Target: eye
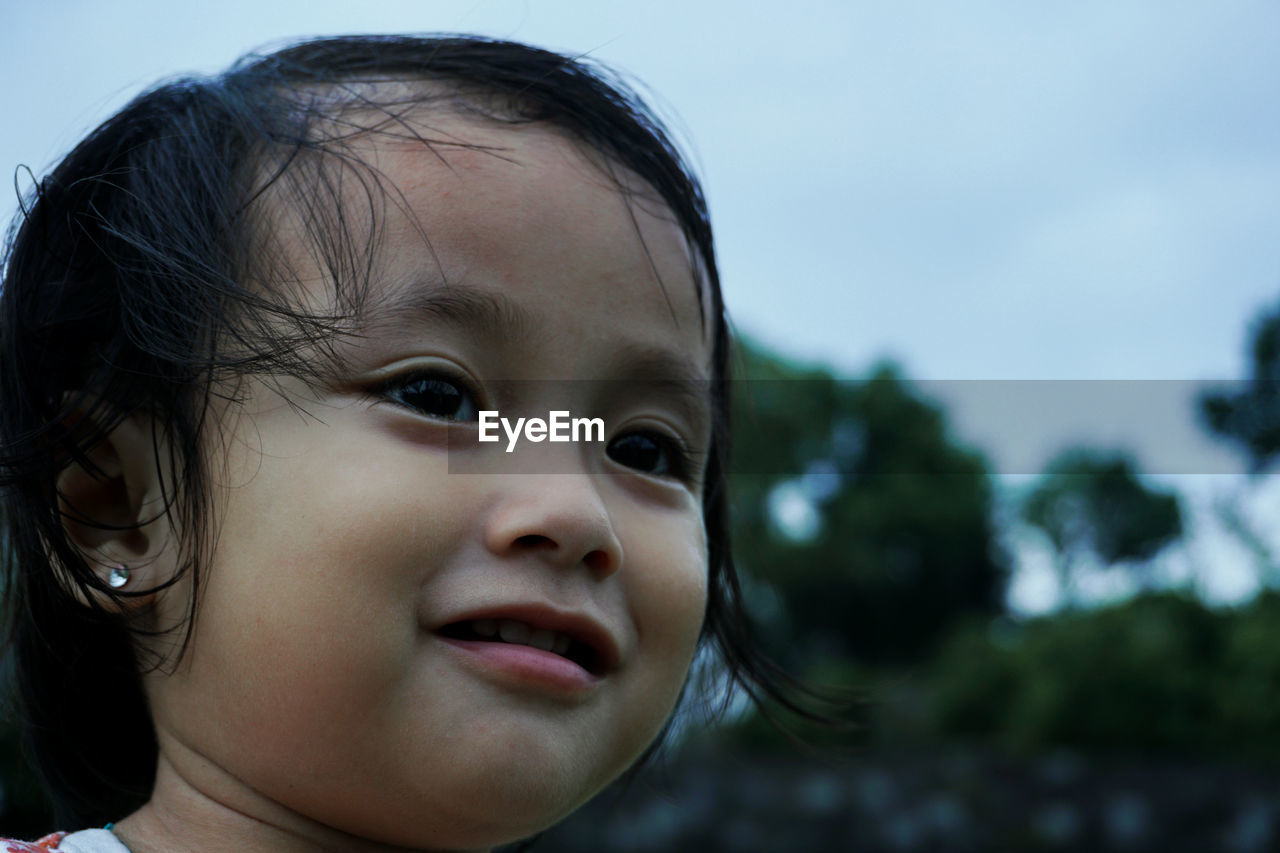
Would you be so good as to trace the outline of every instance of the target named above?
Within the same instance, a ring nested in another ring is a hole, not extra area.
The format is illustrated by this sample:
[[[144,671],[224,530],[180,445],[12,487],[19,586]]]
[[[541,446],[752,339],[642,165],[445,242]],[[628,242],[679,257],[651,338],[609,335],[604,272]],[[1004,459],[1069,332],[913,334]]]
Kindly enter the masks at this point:
[[[397,404],[432,418],[450,421],[464,422],[478,420],[478,407],[475,394],[467,387],[467,383],[447,373],[437,370],[414,372],[392,378],[378,388],[379,395]]]
[[[691,468],[688,452],[678,440],[657,431],[637,431],[618,436],[609,443],[606,450],[608,456],[617,463],[649,475],[675,478],[683,480],[687,479]]]

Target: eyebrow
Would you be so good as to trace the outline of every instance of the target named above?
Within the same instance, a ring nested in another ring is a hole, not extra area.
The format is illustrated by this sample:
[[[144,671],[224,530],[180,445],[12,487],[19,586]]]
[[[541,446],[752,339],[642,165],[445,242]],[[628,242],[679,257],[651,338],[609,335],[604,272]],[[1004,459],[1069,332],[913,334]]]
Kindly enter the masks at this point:
[[[470,332],[515,341],[528,340],[535,325],[529,312],[504,294],[482,291],[463,285],[416,279],[391,288],[391,292],[361,312],[357,319],[357,333],[370,337],[391,336],[416,330],[424,320],[443,321],[460,326]]]
[[[666,348],[638,343],[623,343],[614,359],[614,366],[624,377],[643,381],[670,382],[690,387],[702,387],[708,383],[709,377],[684,357]]]
[[[711,422],[712,399],[710,378],[685,357],[668,349],[644,344],[627,343],[623,345],[612,361],[613,374],[622,380],[653,386],[665,394],[671,395],[672,404],[687,418],[704,431],[710,428]]]

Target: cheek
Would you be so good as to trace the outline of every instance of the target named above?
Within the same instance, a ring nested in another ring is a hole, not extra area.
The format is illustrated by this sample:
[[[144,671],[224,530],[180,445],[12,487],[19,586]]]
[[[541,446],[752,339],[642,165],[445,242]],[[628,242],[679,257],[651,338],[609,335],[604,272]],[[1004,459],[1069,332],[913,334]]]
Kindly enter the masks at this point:
[[[655,640],[673,652],[677,661],[691,657],[701,631],[707,596],[707,561],[705,548],[700,536],[696,542],[667,554],[662,564],[670,569],[640,579],[635,582],[636,608],[646,608],[648,614],[641,622],[643,630],[651,632]]]
[[[648,686],[665,719],[683,686],[700,636],[706,606],[708,575],[705,539],[700,517],[648,539],[649,549],[626,576],[627,591],[637,632],[638,645],[651,655],[653,663]]]
[[[338,447],[310,455],[325,464],[283,464],[265,456],[253,478],[227,491],[216,553],[204,576],[192,653],[179,679],[166,685],[169,698],[183,703],[169,719],[201,726],[221,743],[212,749],[260,755],[258,773],[269,774],[273,767],[296,768],[299,755],[324,763],[315,743],[342,743],[361,728],[385,724],[390,705],[373,699],[399,696],[419,639],[418,598],[427,577],[457,537],[445,535],[458,519],[451,511],[466,503],[459,489],[452,489],[447,507],[430,498],[440,490],[405,487],[405,466],[372,464],[364,453],[356,465],[349,464]]]

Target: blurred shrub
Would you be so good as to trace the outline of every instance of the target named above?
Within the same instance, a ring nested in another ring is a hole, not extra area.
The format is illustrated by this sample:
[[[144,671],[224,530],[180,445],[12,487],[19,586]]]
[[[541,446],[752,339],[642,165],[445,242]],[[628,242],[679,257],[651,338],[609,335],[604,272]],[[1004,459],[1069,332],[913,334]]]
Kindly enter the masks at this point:
[[[1224,644],[1217,707],[1220,725],[1231,743],[1245,747],[1254,743],[1273,755],[1280,755],[1280,593],[1271,591],[1261,595],[1248,607],[1238,612],[1232,620]]]
[[[1143,596],[1121,605],[1043,618],[997,632],[974,624],[947,640],[933,668],[932,698],[936,724],[942,734],[988,738],[1025,753],[1052,746],[1116,752],[1223,752],[1280,758],[1280,594],[1269,592],[1238,609],[1216,610],[1184,595],[1168,592]]]

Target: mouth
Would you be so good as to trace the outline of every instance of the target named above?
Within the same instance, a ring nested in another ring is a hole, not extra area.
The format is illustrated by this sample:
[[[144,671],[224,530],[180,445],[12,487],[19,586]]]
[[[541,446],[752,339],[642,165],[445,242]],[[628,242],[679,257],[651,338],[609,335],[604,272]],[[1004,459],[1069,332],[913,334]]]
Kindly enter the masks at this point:
[[[617,645],[607,631],[589,619],[534,607],[478,614],[444,624],[437,632],[443,638],[468,644],[494,644],[526,647],[571,663],[595,679],[607,675],[618,663]]]
[[[449,639],[479,642],[492,642],[528,646],[565,658],[593,675],[602,675],[598,654],[591,646],[564,633],[543,628],[536,628],[525,622],[509,619],[493,619],[485,618],[452,623],[443,627],[439,633]]]

